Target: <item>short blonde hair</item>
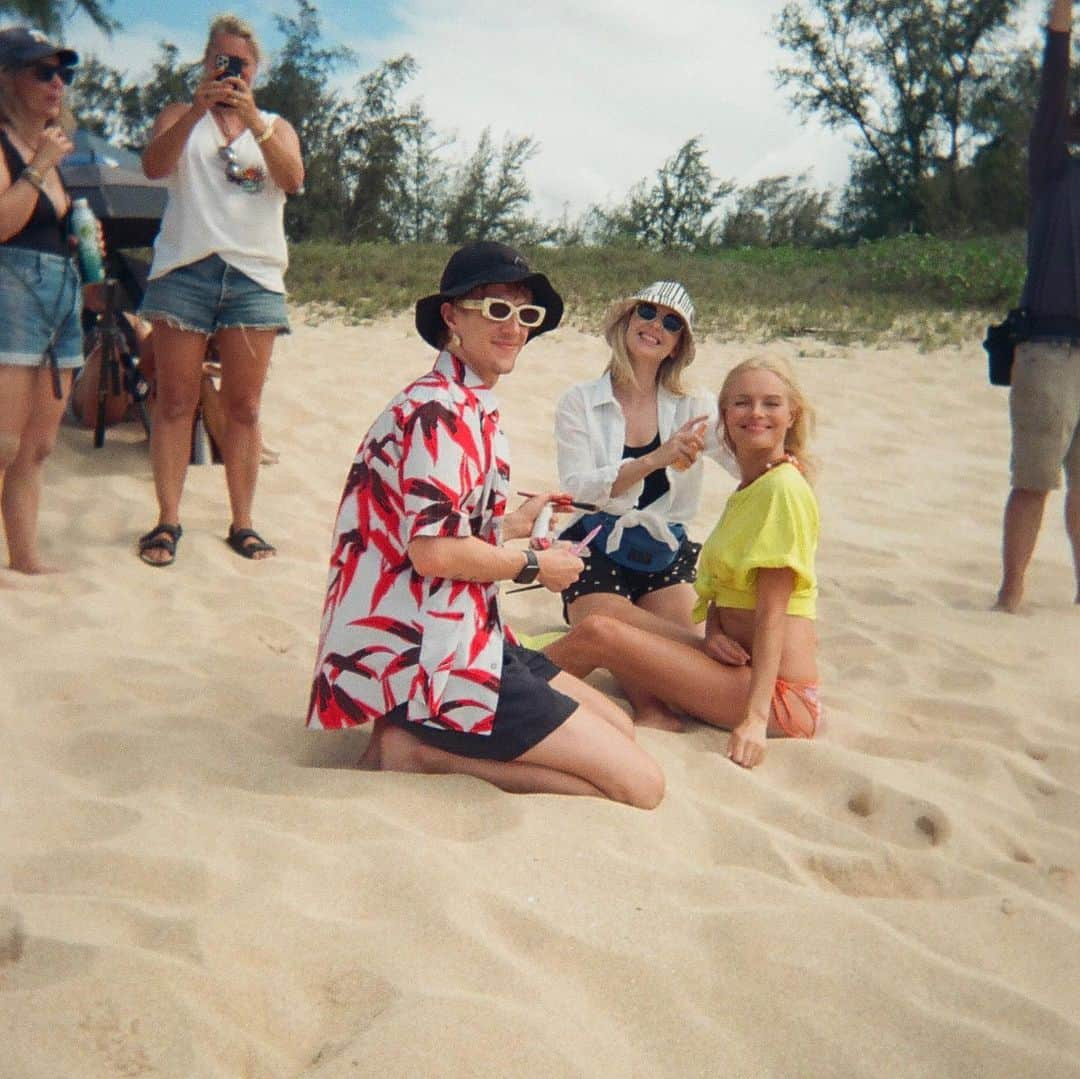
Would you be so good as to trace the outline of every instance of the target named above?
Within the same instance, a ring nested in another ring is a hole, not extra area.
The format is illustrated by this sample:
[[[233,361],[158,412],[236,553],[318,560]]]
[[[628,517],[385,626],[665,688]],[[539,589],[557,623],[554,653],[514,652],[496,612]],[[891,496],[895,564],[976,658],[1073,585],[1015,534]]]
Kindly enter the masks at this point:
[[[790,365],[781,356],[765,353],[750,357],[735,366],[726,375],[718,396],[719,416],[719,432],[730,449],[731,445],[725,426],[724,411],[730,399],[732,383],[743,373],[754,370],[764,370],[773,374],[783,382],[787,391],[788,403],[794,415],[794,421],[785,435],[784,448],[786,452],[796,457],[808,478],[812,478],[815,471],[815,462],[808,452],[808,445],[816,424],[816,415],[813,407],[808,401]]]
[[[611,348],[611,356],[605,371],[610,374],[613,384],[637,385],[632,365],[626,346],[626,336],[636,301],[632,301],[622,314],[613,321],[608,322],[606,335]],[[657,373],[657,383],[676,396],[685,396],[687,391],[682,382],[682,373],[692,360],[694,355],[693,340],[690,332],[684,324],[676,351],[662,362]],[[624,305],[628,301],[619,301]]]
[[[251,48],[256,64],[260,64],[262,59],[262,50],[253,27],[247,21],[232,13],[226,12],[217,15],[211,20],[204,56],[209,57],[215,37],[222,35],[236,36],[245,39]]]

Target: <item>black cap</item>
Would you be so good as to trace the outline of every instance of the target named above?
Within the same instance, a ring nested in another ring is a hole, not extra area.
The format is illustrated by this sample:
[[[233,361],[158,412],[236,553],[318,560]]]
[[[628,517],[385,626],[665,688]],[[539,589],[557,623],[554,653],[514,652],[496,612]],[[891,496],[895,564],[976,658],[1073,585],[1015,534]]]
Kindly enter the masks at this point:
[[[439,292],[416,301],[415,324],[422,338],[437,349],[446,330],[440,309],[447,300],[461,297],[481,285],[494,283],[521,284],[530,289],[534,303],[545,308],[543,323],[529,331],[529,339],[556,328],[561,320],[564,305],[562,299],[545,275],[531,271],[522,255],[509,245],[493,242],[476,242],[462,247],[451,256],[442,274]]]
[[[24,27],[13,27],[0,31],[0,69],[13,69],[27,66],[41,59],[56,56],[62,66],[75,66],[78,62],[78,55],[74,50],[50,42],[44,34],[37,30]]]

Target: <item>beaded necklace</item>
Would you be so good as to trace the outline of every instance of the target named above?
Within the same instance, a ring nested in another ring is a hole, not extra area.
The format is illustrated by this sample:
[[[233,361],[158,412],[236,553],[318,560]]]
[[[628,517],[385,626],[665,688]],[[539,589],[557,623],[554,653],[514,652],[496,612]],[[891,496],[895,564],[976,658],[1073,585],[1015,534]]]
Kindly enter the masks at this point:
[[[794,466],[800,473],[804,472],[803,466],[794,454],[788,453],[784,453],[781,457],[766,464],[762,473],[753,479],[739,484],[736,490],[743,490],[762,476],[772,469],[784,463],[788,463]]]

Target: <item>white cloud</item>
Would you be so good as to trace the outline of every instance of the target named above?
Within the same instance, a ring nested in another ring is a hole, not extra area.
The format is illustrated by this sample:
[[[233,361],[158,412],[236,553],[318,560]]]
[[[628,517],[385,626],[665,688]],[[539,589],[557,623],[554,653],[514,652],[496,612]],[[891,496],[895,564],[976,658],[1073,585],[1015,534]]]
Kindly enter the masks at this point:
[[[152,19],[147,19],[125,24],[121,32],[109,38],[84,15],[74,17],[64,36],[83,57],[94,55],[103,62],[135,79],[148,76],[159,53],[159,42],[168,41],[179,47],[181,60],[188,61],[201,57],[205,42],[205,27],[181,30]]]
[[[409,51],[418,61],[419,72],[409,88],[421,97],[439,130],[455,130],[470,148],[487,125],[498,139],[506,132],[535,136],[542,150],[527,169],[537,208],[545,217],[556,217],[567,202],[573,215],[592,203],[621,199],[631,185],[654,172],[690,136],[701,135],[716,175],[746,184],[764,176],[813,170],[813,181],[820,186],[843,183],[847,176],[848,139],[793,116],[771,73],[783,56],[771,37],[771,23],[783,0],[670,0],[665,4],[635,0],[593,0],[585,5],[556,0],[543,8],[509,7],[494,0],[407,0],[399,11],[404,31],[378,43],[378,58]],[[371,43],[352,43],[364,56],[372,58]]]
[[[772,72],[786,58],[773,37],[773,24],[785,0],[552,0],[544,7],[510,6],[499,0],[397,0],[400,31],[388,38],[343,41],[357,51],[361,72],[390,57],[408,51],[420,67],[405,96],[420,96],[438,131],[458,134],[461,154],[471,150],[486,126],[499,141],[506,133],[534,136],[542,148],[526,169],[537,213],[551,220],[567,205],[574,216],[591,204],[619,201],[634,183],[648,177],[691,136],[700,134],[715,174],[743,186],[766,176],[811,171],[811,182],[819,187],[844,185],[853,143],[850,133],[830,131],[793,113]],[[177,43],[185,60],[202,53],[204,27],[180,30],[149,18],[129,25],[110,42],[84,19],[73,20],[68,38],[134,77],[146,74],[163,38]],[[1031,39],[1046,10],[1040,0],[1027,0],[1017,21]],[[341,39],[327,0],[320,5],[326,42],[337,45]],[[357,71],[338,75],[344,89],[351,92]],[[250,16],[250,3],[234,5]]]

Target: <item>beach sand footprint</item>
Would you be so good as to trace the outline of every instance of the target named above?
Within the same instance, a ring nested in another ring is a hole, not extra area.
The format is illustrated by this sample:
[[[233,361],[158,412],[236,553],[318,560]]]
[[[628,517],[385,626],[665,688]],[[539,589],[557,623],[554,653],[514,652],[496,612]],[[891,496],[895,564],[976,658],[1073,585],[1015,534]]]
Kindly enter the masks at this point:
[[[0,969],[9,964],[17,963],[22,956],[25,944],[25,934],[21,917],[17,911],[6,907],[0,909]]]
[[[862,828],[875,836],[897,846],[912,848],[940,846],[949,840],[952,830],[947,814],[938,807],[881,784],[868,783],[860,786],[849,795],[846,804],[847,811],[856,818]]]
[[[924,870],[914,863],[900,860],[888,853],[876,857],[820,854],[810,856],[804,864],[811,882],[820,888],[838,892],[853,898],[880,899],[936,899],[955,894],[941,877]]]

